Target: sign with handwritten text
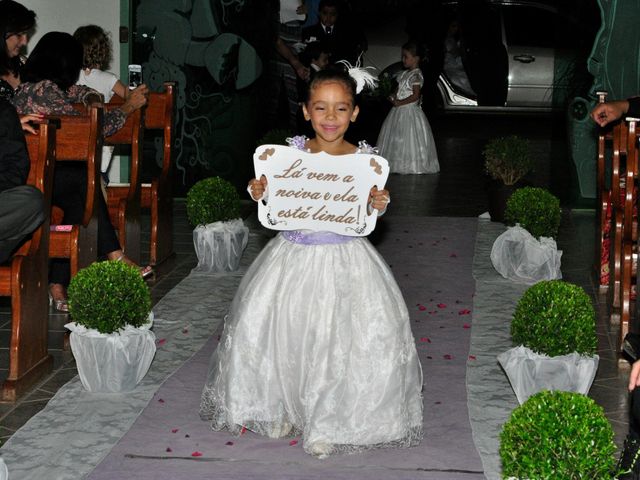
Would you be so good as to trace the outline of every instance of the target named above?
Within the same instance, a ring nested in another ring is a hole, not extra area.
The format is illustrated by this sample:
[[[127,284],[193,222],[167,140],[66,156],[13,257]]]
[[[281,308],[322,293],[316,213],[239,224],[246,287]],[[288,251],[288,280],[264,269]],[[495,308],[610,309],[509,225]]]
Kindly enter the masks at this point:
[[[265,227],[276,230],[299,230],[328,231],[349,236],[366,236],[375,228],[378,211],[368,211],[369,193],[372,187],[383,188],[389,173],[388,163],[383,157],[373,154],[354,154],[334,156],[323,152],[313,154],[283,145],[262,145],[254,152],[254,164],[256,179],[264,175],[268,182],[268,194],[263,201],[258,202],[258,218]]]

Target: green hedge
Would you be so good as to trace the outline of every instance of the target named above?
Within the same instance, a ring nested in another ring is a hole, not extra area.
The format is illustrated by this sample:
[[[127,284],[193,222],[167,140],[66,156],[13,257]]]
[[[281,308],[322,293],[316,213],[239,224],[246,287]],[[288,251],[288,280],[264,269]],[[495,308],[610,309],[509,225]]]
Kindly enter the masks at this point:
[[[509,225],[519,224],[536,238],[543,237],[547,237],[556,238],[560,224],[561,216],[561,211],[559,199],[543,188],[533,187],[525,187],[516,190],[511,196],[507,202],[505,213],[505,222]]]
[[[570,480],[586,479],[595,480],[611,480],[614,476],[616,461],[614,457],[616,449],[613,439],[613,430],[601,407],[588,397],[577,393],[556,391],[542,391],[530,397],[525,403],[513,410],[509,419],[503,426],[500,436],[500,454],[503,478]]]
[[[72,279],[68,289],[69,308],[71,319],[76,323],[90,329],[95,329],[102,333],[113,333],[123,328],[127,325],[138,327],[146,323],[151,309],[151,297],[149,289],[142,277],[138,268],[118,261],[104,261],[94,263],[78,272]]]
[[[219,177],[210,177],[199,181],[190,188],[187,194],[187,216],[189,221],[192,226],[205,225],[220,221],[225,221],[240,218],[241,214],[241,206],[240,197],[234,185],[227,181]]]
[[[580,286],[559,280],[548,280],[539,282],[528,288],[518,302],[511,325],[512,339],[515,345],[523,345],[540,354],[551,356],[565,355],[574,352],[584,355],[592,355],[596,353],[597,344],[595,311],[590,298]]]

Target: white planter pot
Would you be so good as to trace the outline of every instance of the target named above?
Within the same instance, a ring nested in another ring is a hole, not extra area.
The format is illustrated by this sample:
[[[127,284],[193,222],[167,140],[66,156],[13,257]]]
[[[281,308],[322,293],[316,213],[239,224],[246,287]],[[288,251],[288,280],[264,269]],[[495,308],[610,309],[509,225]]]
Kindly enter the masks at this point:
[[[534,284],[542,280],[562,279],[561,262],[562,251],[558,250],[555,240],[547,237],[535,238],[525,229],[517,225],[508,229],[497,237],[493,244],[490,256],[493,265],[497,272],[505,278],[517,283]]]
[[[150,312],[148,323],[138,328],[128,326],[116,333],[106,334],[101,333],[94,329],[88,329],[73,322],[64,325],[71,331],[70,338],[71,349],[75,358],[78,371],[81,381],[86,390],[96,393],[114,393],[125,392],[133,390],[146,374],[156,353],[155,335],[150,329],[153,323],[153,312]]]
[[[241,257],[248,241],[249,230],[244,224],[241,218],[224,222],[215,222],[210,224],[197,226],[193,232],[194,246],[198,260],[198,264],[192,271],[199,272],[215,272],[234,271],[238,269]]]
[[[582,356],[576,353],[554,357],[538,354],[528,348],[521,345],[504,352],[497,357],[508,378],[520,404],[524,403],[530,396],[542,390],[559,390],[587,394],[595,377],[599,361],[599,356]]]

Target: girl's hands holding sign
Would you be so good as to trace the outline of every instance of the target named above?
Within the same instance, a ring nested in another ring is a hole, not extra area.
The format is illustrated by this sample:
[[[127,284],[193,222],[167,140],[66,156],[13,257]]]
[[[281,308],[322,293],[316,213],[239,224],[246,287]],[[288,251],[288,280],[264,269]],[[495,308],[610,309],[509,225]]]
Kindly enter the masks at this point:
[[[381,214],[385,212],[388,204],[390,203],[390,195],[388,190],[384,189],[380,190],[375,186],[370,189],[369,203],[370,207],[377,210]]]
[[[264,175],[259,179],[254,178],[249,181],[248,189],[251,196],[254,201],[260,201],[263,197],[265,193],[267,186],[267,180]]]

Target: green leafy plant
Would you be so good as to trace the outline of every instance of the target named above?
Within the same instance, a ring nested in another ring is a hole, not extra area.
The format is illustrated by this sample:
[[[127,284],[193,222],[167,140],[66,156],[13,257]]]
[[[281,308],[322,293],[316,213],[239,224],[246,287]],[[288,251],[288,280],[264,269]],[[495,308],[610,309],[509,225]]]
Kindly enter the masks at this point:
[[[500,436],[500,451],[503,478],[572,480],[577,479],[608,480],[614,479],[615,461],[614,455],[616,449],[613,439],[613,430],[601,407],[588,397],[578,393],[544,390],[530,397],[525,403],[514,409],[509,419],[503,426]]]
[[[596,354],[597,340],[595,322],[595,312],[590,298],[582,287],[560,280],[546,280],[537,283],[527,289],[518,302],[511,325],[511,335],[515,345],[523,345],[538,353],[553,357],[577,352],[582,355],[592,355]]]
[[[383,72],[378,78],[377,87],[373,90],[365,90],[366,94],[371,96],[380,98],[385,100],[390,96],[394,94],[396,90],[398,85],[396,80],[393,75],[387,72]]]
[[[528,140],[515,135],[511,136],[494,138],[487,143],[482,152],[485,162],[485,168],[487,173],[493,178],[502,182],[506,185],[513,185],[528,173],[533,170],[533,162],[530,151],[530,146]]]
[[[536,238],[543,237],[547,237],[556,238],[561,220],[561,211],[559,199],[545,189],[536,187],[524,187],[516,190],[508,199],[505,211],[505,222],[509,225],[513,225],[518,224]]]
[[[69,309],[72,320],[76,323],[90,329],[94,329],[102,333],[114,333],[128,325],[138,327],[146,323],[151,309],[151,298],[150,291],[136,267],[118,261],[104,261],[94,263],[79,271],[71,280],[68,290]]]
[[[291,130],[285,129],[272,129],[264,134],[257,142],[257,146],[270,144],[279,145],[287,145],[286,139],[294,136],[294,134]]]
[[[205,225],[220,221],[225,221],[240,218],[241,204],[240,197],[234,185],[227,181],[219,177],[210,177],[199,181],[192,186],[187,193],[187,216],[192,226]]]

